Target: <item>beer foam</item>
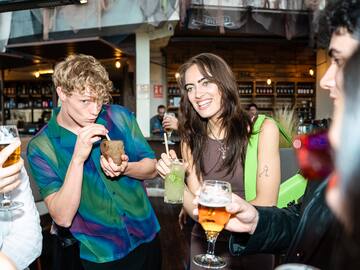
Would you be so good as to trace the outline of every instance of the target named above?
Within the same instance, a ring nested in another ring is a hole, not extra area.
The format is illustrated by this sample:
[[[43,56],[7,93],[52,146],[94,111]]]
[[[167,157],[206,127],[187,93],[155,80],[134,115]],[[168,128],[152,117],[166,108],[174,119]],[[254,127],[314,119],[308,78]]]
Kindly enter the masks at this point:
[[[226,195],[222,192],[218,192],[220,193],[210,193],[212,194],[206,193],[201,193],[199,199],[199,204],[209,207],[224,207],[230,203],[231,203],[231,197],[229,196],[223,196]]]
[[[13,142],[18,139],[18,137],[17,132],[15,128],[11,128],[9,129],[3,126],[1,127],[0,128],[0,143],[3,144],[9,144]]]

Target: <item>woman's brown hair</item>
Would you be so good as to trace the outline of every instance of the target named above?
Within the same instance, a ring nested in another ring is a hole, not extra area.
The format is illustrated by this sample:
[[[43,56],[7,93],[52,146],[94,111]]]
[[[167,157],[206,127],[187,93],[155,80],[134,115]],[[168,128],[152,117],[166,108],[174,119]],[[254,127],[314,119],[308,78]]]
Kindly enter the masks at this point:
[[[221,105],[222,111],[219,118],[221,122],[221,129],[225,130],[225,135],[224,142],[227,149],[226,157],[223,164],[227,174],[234,174],[237,162],[239,159],[244,166],[246,148],[252,129],[251,121],[247,113],[241,108],[239,95],[238,93],[237,84],[232,71],[225,61],[219,56],[209,53],[202,53],[191,58],[179,68],[179,74],[178,83],[182,92],[180,105],[179,132],[182,142],[186,143],[190,149],[193,157],[196,173],[199,179],[202,172],[204,174],[204,163],[202,155],[208,135],[207,130],[208,119],[199,116],[189,101],[187,92],[185,88],[185,73],[191,66],[196,65],[199,69],[204,78],[217,85],[221,94]]]

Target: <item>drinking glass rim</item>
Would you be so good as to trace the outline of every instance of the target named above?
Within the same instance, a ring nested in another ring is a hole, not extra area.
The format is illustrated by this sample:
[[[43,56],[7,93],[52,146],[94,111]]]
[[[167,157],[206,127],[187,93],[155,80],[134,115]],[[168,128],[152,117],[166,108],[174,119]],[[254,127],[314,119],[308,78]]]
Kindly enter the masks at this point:
[[[20,140],[20,135],[17,126],[12,124],[8,124],[10,125],[0,125],[0,143],[3,144],[10,144],[18,140]],[[9,133],[8,131],[10,130],[14,130],[15,132],[14,136],[4,136],[3,131],[1,130],[6,129],[7,131],[7,133]]]
[[[180,164],[184,163],[183,159],[175,158],[171,158],[171,162],[174,163],[182,163]]]
[[[206,181],[206,183],[221,184],[230,185],[231,187],[231,184],[229,182],[221,180],[207,179],[205,180],[203,180],[204,185]]]

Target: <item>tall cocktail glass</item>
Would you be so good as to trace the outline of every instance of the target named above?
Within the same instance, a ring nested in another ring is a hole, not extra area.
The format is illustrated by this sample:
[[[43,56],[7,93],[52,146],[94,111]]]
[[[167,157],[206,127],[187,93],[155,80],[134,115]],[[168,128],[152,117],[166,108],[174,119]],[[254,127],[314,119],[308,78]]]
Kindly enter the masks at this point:
[[[185,176],[185,168],[182,160],[180,159],[172,159],[170,169],[170,173],[168,173],[165,177],[165,181],[164,185],[165,189],[164,194],[164,202],[167,203],[174,204],[178,204],[183,203],[184,186],[185,186],[184,180]]]

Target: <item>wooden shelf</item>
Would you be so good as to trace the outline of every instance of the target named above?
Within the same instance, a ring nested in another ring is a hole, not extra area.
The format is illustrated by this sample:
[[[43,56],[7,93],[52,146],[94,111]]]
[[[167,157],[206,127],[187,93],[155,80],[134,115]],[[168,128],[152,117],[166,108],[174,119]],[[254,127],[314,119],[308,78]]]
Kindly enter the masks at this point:
[[[274,97],[274,94],[273,93],[269,94],[264,94],[266,93],[262,94],[264,93],[255,93],[254,96],[257,97],[257,96],[262,97]]]
[[[272,80],[272,84],[268,86],[265,78],[259,78],[251,80],[248,78],[238,80],[238,87],[242,105],[245,109],[251,103],[257,104],[260,111],[268,112],[272,112],[277,108],[288,106],[296,109],[300,117],[309,117],[313,118],[315,115],[315,88],[316,84],[314,79],[290,78],[287,79],[283,78],[274,79],[271,75]],[[240,93],[241,90],[249,91],[251,87],[251,94]],[[298,94],[299,89],[301,91],[309,91],[309,94]],[[265,92],[271,90],[273,93],[257,93],[258,90]],[[286,93],[278,93],[283,91]]]
[[[12,120],[17,119],[18,121],[20,114],[26,118],[26,122],[32,123],[37,122],[40,117],[42,111],[47,110],[51,110],[53,106],[53,102],[56,102],[56,94],[53,88],[53,83],[49,80],[43,80],[39,81],[4,81],[4,95],[3,104],[1,104],[1,107],[8,112],[5,120],[12,119]],[[18,111],[26,111],[26,113],[21,113]],[[11,111],[16,111],[16,114],[11,113]]]

